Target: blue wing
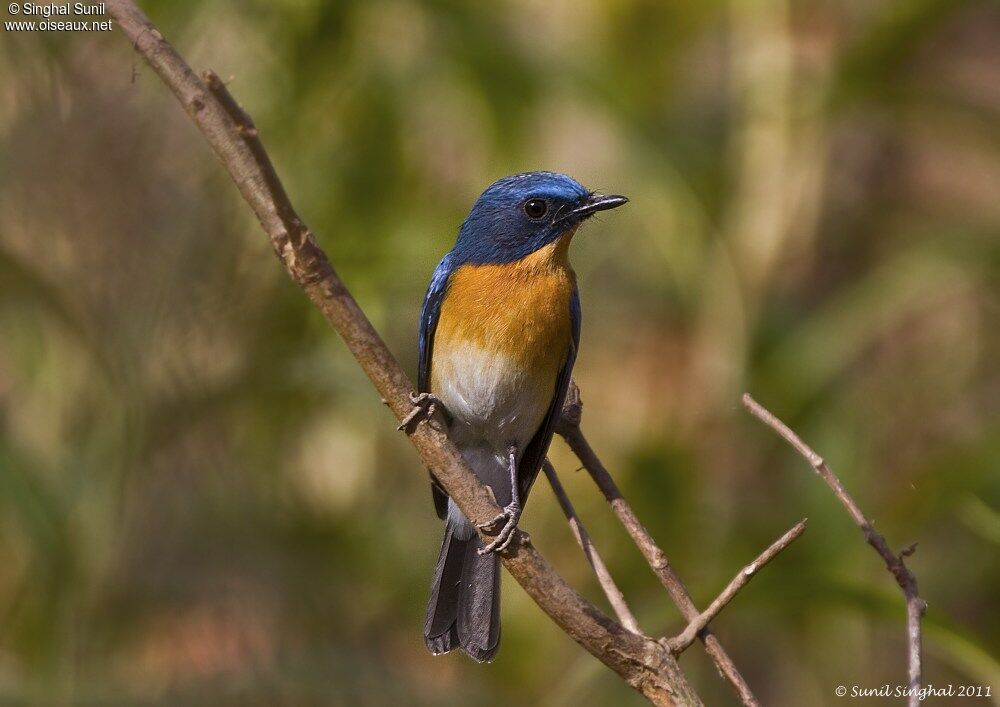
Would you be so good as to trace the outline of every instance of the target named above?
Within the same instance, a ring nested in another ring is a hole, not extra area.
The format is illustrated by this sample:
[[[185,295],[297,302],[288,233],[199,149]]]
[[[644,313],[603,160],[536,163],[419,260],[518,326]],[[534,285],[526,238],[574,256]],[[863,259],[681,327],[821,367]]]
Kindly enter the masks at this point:
[[[453,259],[450,252],[440,262],[434,272],[423,302],[420,318],[420,324],[418,336],[418,392],[429,392],[429,384],[434,333],[438,322],[441,306],[450,276],[454,269]]]
[[[580,305],[578,290],[574,289],[570,302],[570,310],[572,342],[565,361],[559,373],[552,402],[541,426],[523,453],[518,471],[519,490],[522,506],[544,460],[554,432],[555,424],[561,412],[571,377],[579,344],[582,315]]]
[[[447,287],[449,279],[455,267],[451,253],[448,253],[440,262],[434,272],[422,305],[418,337],[418,392],[429,392],[433,340],[440,313],[441,306]],[[439,518],[444,519],[447,514],[447,496],[431,471],[432,496],[436,512]]]

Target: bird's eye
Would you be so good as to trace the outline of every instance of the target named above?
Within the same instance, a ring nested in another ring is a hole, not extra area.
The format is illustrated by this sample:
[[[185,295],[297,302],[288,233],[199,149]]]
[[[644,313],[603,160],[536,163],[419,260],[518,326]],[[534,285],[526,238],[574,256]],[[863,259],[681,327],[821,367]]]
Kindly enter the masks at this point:
[[[548,206],[544,199],[533,198],[526,201],[523,206],[524,211],[531,219],[538,219],[544,216],[548,210]]]

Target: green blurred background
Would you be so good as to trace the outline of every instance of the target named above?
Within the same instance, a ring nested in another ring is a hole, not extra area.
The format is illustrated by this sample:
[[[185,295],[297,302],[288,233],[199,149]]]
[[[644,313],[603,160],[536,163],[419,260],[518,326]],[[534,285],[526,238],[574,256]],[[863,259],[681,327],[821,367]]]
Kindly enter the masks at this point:
[[[455,0],[325,0],[158,2],[144,8],[195,68],[215,68],[254,117],[294,202],[398,358],[414,373],[417,310],[430,274],[477,194],[496,177],[533,168],[566,171],[590,187],[628,194],[633,203],[588,224],[573,246],[585,314],[578,370],[590,438],[702,607],[755,554],[804,515],[810,518],[807,534],[761,574],[713,625],[760,698],[772,705],[837,704],[835,686],[901,684],[905,674],[903,606],[898,589],[833,497],[798,456],[738,407],[747,389],[822,452],[894,547],[920,542],[911,563],[927,601],[925,681],[1000,687],[1000,384],[997,281],[1000,250],[1000,4],[985,0],[743,1],[569,0],[474,3]],[[504,648],[493,665],[426,655],[421,639],[424,604],[441,531],[418,458],[342,344],[283,272],[244,203],[173,98],[117,33],[2,33],[0,45],[0,700],[5,704],[640,705],[640,697],[568,639],[504,576]],[[587,477],[558,440],[551,453],[570,495],[648,633],[679,631],[681,619]],[[606,606],[544,480],[539,482],[522,522],[544,554],[587,596]],[[680,660],[708,705],[736,702],[697,646]]]

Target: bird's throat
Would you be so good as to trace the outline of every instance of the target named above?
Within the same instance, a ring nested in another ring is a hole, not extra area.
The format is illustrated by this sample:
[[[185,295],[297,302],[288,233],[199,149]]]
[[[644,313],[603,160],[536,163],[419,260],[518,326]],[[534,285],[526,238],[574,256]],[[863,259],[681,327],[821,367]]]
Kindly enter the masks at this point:
[[[572,275],[573,273],[568,257],[569,246],[576,232],[575,226],[550,243],[519,260],[508,265],[526,273],[543,273],[561,270],[565,270]]]

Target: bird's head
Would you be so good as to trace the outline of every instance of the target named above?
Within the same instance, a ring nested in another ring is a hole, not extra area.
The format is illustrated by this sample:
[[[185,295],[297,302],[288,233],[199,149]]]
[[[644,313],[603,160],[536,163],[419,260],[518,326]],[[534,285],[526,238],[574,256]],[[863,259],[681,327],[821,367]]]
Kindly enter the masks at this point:
[[[572,234],[582,222],[597,212],[618,207],[629,201],[625,196],[594,194],[567,175],[549,172],[530,172],[503,178],[489,186],[477,200],[460,230],[454,252],[464,262],[479,264],[512,262],[523,258],[565,236]]]

